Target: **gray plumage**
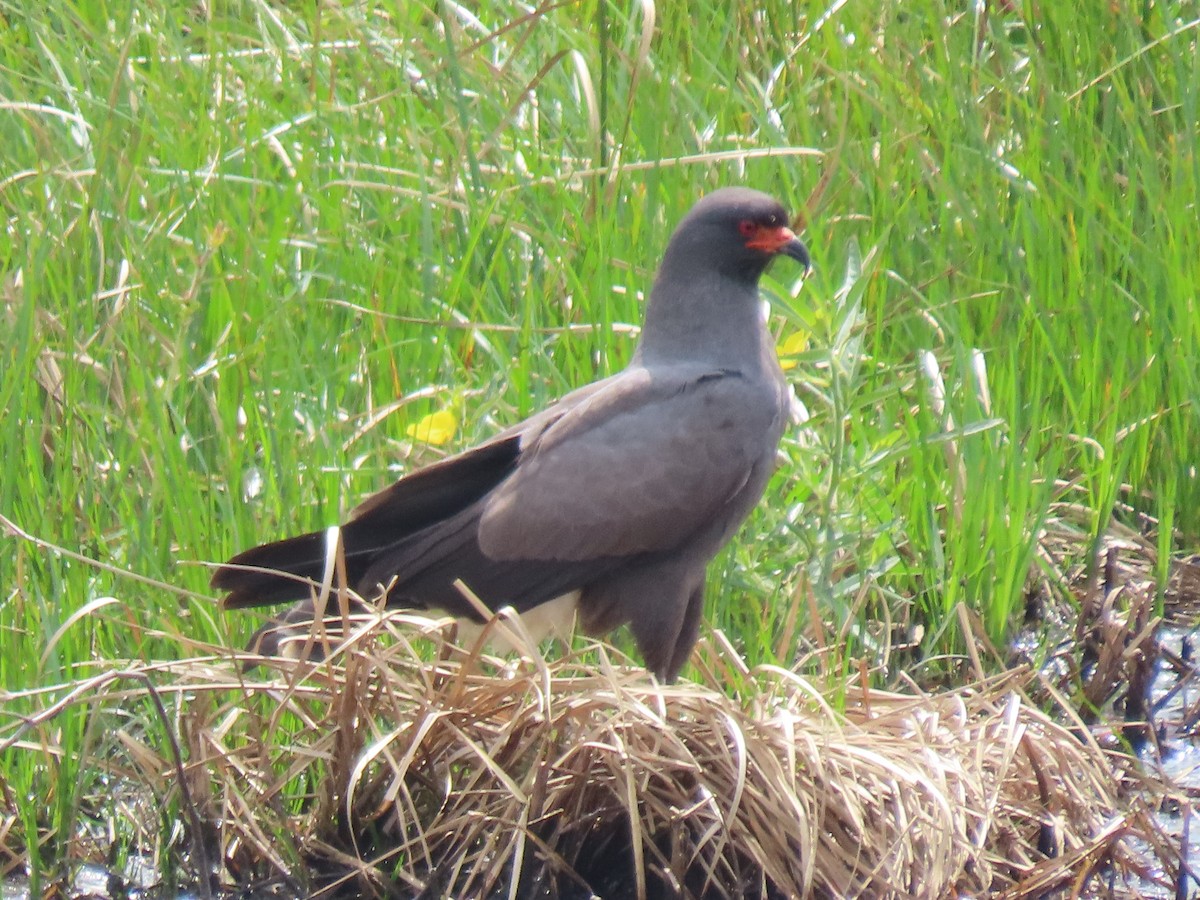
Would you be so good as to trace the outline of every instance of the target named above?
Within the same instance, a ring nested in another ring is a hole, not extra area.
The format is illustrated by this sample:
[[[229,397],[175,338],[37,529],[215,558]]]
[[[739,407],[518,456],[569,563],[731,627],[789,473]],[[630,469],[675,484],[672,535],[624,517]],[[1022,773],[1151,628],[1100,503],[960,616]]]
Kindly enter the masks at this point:
[[[576,591],[579,620],[586,632],[599,635],[628,622],[648,668],[664,679],[674,678],[697,639],[707,565],[738,528],[763,493],[789,411],[790,395],[762,316],[757,280],[775,255],[788,255],[808,267],[808,252],[787,227],[786,213],[776,201],[754,190],[731,188],[717,191],[697,203],[673,234],[651,292],[639,345],[626,370],[578,390],[488,442],[404,477],[360,506],[341,530],[350,584],[368,600],[390,585],[387,604],[478,618],[453,582],[459,578],[492,610],[509,604],[522,613]],[[303,579],[320,579],[326,554],[323,531],[247,550],[216,571],[213,586],[228,591],[226,609],[302,599],[284,618],[284,632],[268,624],[255,638],[264,651],[278,650],[279,637],[312,616],[311,588]]]

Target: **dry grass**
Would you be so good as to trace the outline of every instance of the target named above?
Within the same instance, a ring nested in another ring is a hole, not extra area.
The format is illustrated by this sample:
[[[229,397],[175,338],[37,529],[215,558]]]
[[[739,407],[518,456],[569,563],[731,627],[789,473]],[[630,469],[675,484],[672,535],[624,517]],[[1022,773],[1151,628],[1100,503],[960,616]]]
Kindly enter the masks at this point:
[[[1124,875],[1132,861],[1121,835],[1149,828],[1143,818],[1120,813],[1118,760],[1026,703],[1015,673],[935,696],[899,695],[847,684],[839,713],[809,681],[781,669],[746,670],[718,635],[700,647],[701,683],[658,686],[639,668],[614,662],[611,650],[595,644],[551,664],[538,657],[508,663],[459,651],[446,638],[447,625],[396,614],[362,625],[328,665],[274,661],[245,677],[229,658],[214,656],[101,676],[26,725],[22,742],[0,748],[33,751],[63,701],[124,710],[150,691],[178,715],[162,714],[187,761],[181,777],[171,755],[152,750],[153,738],[122,728],[107,750],[110,782],[148,787],[162,805],[172,798],[190,832],[190,862],[206,859],[223,882],[274,884],[304,894],[487,897],[711,897],[1041,895],[1049,889]]]

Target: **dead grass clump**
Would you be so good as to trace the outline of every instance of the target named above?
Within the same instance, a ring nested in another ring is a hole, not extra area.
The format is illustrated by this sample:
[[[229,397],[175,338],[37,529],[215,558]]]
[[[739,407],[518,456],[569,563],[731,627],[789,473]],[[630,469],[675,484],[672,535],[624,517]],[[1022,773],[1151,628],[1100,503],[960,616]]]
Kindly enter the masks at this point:
[[[149,674],[158,694],[187,698],[180,731],[186,764],[187,825],[202,821],[207,854],[227,882],[279,881],[304,894],[406,897],[639,897],[751,898],[816,896],[939,897],[956,894],[1030,896],[1123,862],[1112,760],[1023,701],[1012,675],[937,696],[903,696],[864,688],[848,690],[837,713],[803,677],[771,667],[749,672],[715,640],[702,645],[703,684],[656,685],[639,667],[614,665],[603,646],[558,661],[524,660],[505,666],[454,650],[432,622],[394,615],[384,621],[415,620],[434,645],[436,660],[416,651],[403,631],[386,644],[364,629],[327,664],[273,663],[264,680],[247,680],[229,660],[214,658],[162,665]],[[179,798],[173,763],[151,766],[144,741],[137,741],[136,776]]]

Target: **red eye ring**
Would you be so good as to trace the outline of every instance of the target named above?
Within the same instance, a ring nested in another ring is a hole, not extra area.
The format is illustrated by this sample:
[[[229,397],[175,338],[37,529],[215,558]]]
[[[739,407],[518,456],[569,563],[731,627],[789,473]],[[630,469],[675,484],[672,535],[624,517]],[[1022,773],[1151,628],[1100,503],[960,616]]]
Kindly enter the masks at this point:
[[[739,222],[737,227],[740,234],[745,237],[750,237],[757,233],[758,228],[754,222],[748,219],[744,219]]]

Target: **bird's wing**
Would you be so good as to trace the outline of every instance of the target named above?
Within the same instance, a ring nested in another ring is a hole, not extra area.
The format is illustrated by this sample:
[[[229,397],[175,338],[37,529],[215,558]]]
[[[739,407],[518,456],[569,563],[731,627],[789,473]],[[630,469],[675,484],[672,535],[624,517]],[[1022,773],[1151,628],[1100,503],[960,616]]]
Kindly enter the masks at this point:
[[[540,435],[547,427],[594,394],[602,391],[620,376],[612,376],[571,392],[544,409],[477,446],[409,473],[390,486],[369,497],[351,512],[348,528],[361,521],[382,534],[402,536],[450,516],[476,500],[505,477],[516,462],[521,447],[528,444],[531,436]]]
[[[484,499],[478,534],[479,546],[489,558],[574,561],[667,551],[682,545],[688,537],[710,523],[747,482],[753,471],[771,458],[781,417],[777,389],[735,371],[683,365],[673,367],[628,369],[539,430],[523,432],[521,455],[514,472]]]
[[[479,501],[514,471],[522,450],[553,423],[595,394],[604,391],[618,376],[614,376],[573,391],[554,404],[482,444],[410,473],[367,499],[354,510],[340,532],[350,581],[356,584],[368,570],[383,567],[395,557],[387,551],[448,520]],[[222,604],[227,608],[263,605],[308,596],[307,580],[321,579],[328,550],[328,535],[322,530],[254,547],[240,553],[214,572],[212,586],[230,592]]]

